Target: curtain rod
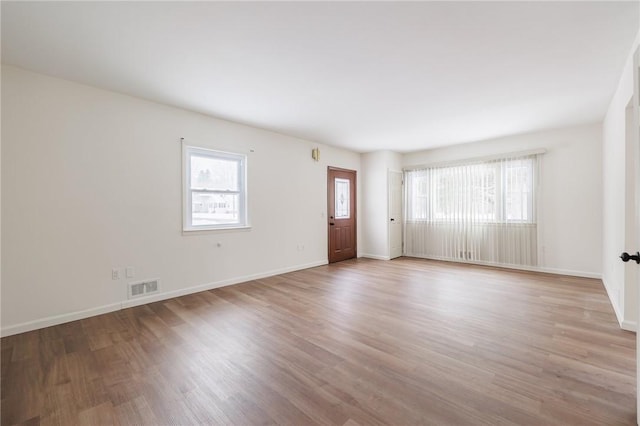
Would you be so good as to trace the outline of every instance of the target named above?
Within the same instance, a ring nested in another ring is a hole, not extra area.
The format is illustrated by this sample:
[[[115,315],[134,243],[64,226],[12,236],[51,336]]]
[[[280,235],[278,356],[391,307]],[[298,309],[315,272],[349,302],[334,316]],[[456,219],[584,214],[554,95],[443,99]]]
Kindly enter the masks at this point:
[[[535,149],[531,150],[521,151],[493,155],[475,157],[439,162],[427,163],[403,167],[402,171],[413,171],[422,169],[457,165],[462,164],[466,164],[489,161],[503,159],[540,155],[546,153],[546,149]]]

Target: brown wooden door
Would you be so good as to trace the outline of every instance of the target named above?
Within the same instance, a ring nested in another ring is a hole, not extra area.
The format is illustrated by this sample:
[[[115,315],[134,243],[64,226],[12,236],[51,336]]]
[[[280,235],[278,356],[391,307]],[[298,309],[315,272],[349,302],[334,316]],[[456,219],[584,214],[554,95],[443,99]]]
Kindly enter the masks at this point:
[[[356,171],[328,167],[328,239],[329,253],[328,258],[330,263],[336,262],[356,257],[357,253],[356,212]]]

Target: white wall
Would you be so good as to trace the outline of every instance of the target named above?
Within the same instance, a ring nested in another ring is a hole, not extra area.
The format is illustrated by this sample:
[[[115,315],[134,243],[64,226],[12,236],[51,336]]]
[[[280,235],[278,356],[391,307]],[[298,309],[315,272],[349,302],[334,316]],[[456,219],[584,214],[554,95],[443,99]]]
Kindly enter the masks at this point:
[[[388,237],[388,187],[387,180],[388,170],[400,171],[402,167],[402,154],[390,151],[377,151],[361,155],[362,170],[362,189],[363,193],[361,209],[364,220],[363,229],[363,248],[361,252],[361,256],[379,259],[388,260],[390,256]]]
[[[581,126],[527,134],[407,154],[403,158],[404,166],[411,166],[544,148],[547,152],[542,156],[538,223],[540,252],[539,270],[575,275],[601,277],[602,237],[602,195],[601,124]]]
[[[628,168],[635,163],[627,160],[627,152],[633,152],[627,144],[632,142],[627,138],[626,110],[633,96],[633,53],[640,43],[640,32],[635,41],[624,68],[616,91],[610,104],[603,123],[603,147],[602,151],[603,173],[603,253],[602,262],[604,283],[619,320],[623,328],[632,330],[636,328],[637,316],[636,283],[630,268],[635,268],[635,264],[623,264],[617,256],[624,251],[634,252],[640,248],[627,246],[628,242],[634,240],[631,229],[627,229],[626,222],[627,211],[633,209],[634,186],[627,184],[626,175],[633,175]]]
[[[318,144],[14,68],[2,66],[2,255],[2,333],[6,335],[120,308],[126,300],[126,279],[111,281],[111,267],[135,266],[136,277],[130,281],[160,277],[163,297],[194,291],[197,285],[203,289],[327,262],[326,177],[328,165],[360,171],[360,155],[320,144],[321,162],[311,160],[311,149]],[[209,148],[248,153],[248,170],[250,231],[211,232],[184,236],[181,231],[181,136]]]

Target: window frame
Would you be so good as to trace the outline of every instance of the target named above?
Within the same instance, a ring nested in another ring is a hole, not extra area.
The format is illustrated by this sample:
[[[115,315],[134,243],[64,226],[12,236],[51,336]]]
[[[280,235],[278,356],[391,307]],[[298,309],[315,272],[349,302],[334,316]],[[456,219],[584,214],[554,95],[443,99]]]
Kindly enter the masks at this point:
[[[183,142],[182,153],[182,163],[183,167],[182,174],[183,183],[182,187],[183,197],[183,219],[182,224],[183,232],[214,231],[240,229],[246,229],[250,228],[248,214],[247,155],[243,154],[216,150],[187,144]],[[234,161],[238,163],[238,190],[216,190],[191,187],[191,158],[194,156],[205,157],[219,160]],[[193,193],[228,194],[237,194],[239,199],[238,216],[238,222],[219,224],[197,225],[193,224]]]

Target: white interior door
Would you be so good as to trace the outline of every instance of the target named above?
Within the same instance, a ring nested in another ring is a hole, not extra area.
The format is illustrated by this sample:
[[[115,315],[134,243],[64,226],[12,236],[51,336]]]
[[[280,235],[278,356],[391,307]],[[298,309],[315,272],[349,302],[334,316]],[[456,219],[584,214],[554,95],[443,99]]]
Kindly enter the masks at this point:
[[[402,172],[388,170],[388,208],[389,212],[388,219],[389,251],[389,255],[391,259],[402,256],[403,252],[402,207],[402,192],[403,176]]]

